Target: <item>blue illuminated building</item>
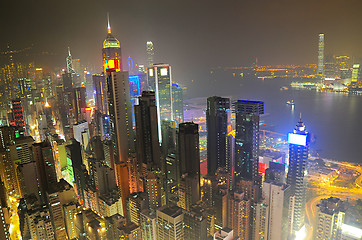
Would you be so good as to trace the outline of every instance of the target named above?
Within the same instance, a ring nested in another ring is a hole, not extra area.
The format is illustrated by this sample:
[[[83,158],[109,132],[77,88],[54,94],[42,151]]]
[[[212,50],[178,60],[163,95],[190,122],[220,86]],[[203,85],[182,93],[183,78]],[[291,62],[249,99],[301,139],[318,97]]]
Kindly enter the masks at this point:
[[[139,75],[131,75],[129,76],[129,80],[130,94],[131,98],[133,97],[137,97],[141,95],[141,88],[140,79]]]
[[[291,191],[292,197],[290,203],[293,205],[289,208],[293,210],[292,226],[290,230],[293,235],[302,228],[304,224],[305,214],[306,195],[307,179],[307,163],[309,147],[309,135],[301,118],[293,131],[294,132],[288,134],[289,150],[289,167],[287,177],[287,184],[291,186]]]
[[[134,127],[135,125],[135,119],[134,110],[134,106],[138,104],[138,97],[141,96],[141,89],[140,76],[138,75],[130,75],[129,78],[129,84],[130,94],[132,113],[132,122]]]

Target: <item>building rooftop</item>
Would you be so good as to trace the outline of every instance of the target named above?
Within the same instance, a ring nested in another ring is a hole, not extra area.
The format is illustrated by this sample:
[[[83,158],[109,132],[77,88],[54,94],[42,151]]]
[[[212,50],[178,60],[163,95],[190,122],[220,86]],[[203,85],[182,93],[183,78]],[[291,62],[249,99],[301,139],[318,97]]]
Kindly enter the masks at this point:
[[[157,210],[171,217],[175,218],[182,214],[183,212],[182,213],[182,208],[179,207],[175,205],[166,205],[162,207]]]

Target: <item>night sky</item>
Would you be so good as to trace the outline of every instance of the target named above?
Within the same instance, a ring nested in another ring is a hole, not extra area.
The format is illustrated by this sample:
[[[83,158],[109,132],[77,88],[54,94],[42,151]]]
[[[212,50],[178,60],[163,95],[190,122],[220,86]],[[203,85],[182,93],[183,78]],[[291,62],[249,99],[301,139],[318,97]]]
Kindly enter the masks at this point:
[[[326,54],[349,55],[357,58],[362,56],[362,0],[305,0],[301,1],[287,0],[272,0],[224,1],[184,0],[152,1],[148,0],[128,1],[71,0],[61,1],[50,0],[22,1],[2,1],[0,9],[0,48],[2,52],[9,42],[14,50],[32,45],[39,51],[47,51],[53,54],[54,65],[64,67],[65,63],[66,47],[70,46],[74,58],[80,58],[83,64],[97,66],[101,61],[101,53],[102,43],[106,35],[106,16],[109,11],[113,35],[121,41],[124,60],[131,55],[136,63],[146,63],[145,44],[147,40],[153,41],[155,48],[155,61],[169,63],[173,66],[174,80],[186,85],[192,80],[206,82],[210,68],[218,66],[249,66],[257,57],[259,65],[276,64],[297,64],[316,63],[318,34],[322,32],[326,34]]]

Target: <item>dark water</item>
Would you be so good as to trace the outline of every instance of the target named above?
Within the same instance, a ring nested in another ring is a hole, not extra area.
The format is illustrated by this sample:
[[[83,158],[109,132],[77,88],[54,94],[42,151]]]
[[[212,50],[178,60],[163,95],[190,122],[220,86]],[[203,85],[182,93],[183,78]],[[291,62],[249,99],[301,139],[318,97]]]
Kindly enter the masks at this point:
[[[202,92],[211,95],[229,96],[234,100],[238,99],[261,100],[265,102],[265,116],[262,118],[265,122],[265,128],[269,130],[285,134],[292,131],[299,118],[300,113],[308,131],[315,136],[315,141],[312,145],[312,149],[315,155],[317,153],[322,157],[335,160],[362,163],[362,96],[350,95],[339,93],[324,93],[306,90],[294,90],[290,88],[290,84],[291,80],[285,79],[239,79],[226,77],[222,85],[218,80],[216,85],[208,87],[208,90]],[[295,104],[294,108],[286,104],[287,100],[294,100]],[[280,91],[281,86],[287,86],[290,90]]]

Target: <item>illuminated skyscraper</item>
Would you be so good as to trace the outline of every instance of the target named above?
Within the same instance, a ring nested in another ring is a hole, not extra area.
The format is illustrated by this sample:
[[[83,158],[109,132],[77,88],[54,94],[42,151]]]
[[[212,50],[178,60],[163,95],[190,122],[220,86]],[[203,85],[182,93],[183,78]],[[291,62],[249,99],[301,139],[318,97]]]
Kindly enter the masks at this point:
[[[294,196],[294,203],[292,207],[293,211],[293,215],[291,230],[292,234],[294,234],[302,228],[304,224],[305,214],[306,197],[307,177],[307,163],[309,147],[309,136],[304,124],[301,119],[300,120],[293,131],[293,133],[289,133],[288,137],[289,147],[289,168],[287,176],[287,183],[291,188],[291,195]]]
[[[207,127],[207,146],[208,156],[207,160],[208,174],[213,175],[216,171],[218,167],[226,167],[226,159],[227,155],[226,148],[226,137],[228,133],[227,129],[228,123],[228,114],[230,110],[230,99],[214,96],[207,99],[206,121]]]
[[[235,109],[236,120],[235,151],[235,176],[238,180],[242,179],[249,180],[253,180],[254,184],[259,181],[258,166],[259,168],[259,127],[260,115],[264,113],[264,103],[260,101],[238,100],[238,101],[234,103]]]
[[[171,67],[167,64],[154,64],[152,67],[148,69],[148,79],[151,89],[155,90],[156,97],[157,113],[158,117],[159,137],[161,142],[161,120],[174,120],[172,104],[172,82]]]
[[[109,16],[108,18],[107,34],[106,38],[103,43],[102,55],[103,59],[104,73],[106,72],[106,67],[108,63],[108,60],[113,59],[118,59],[120,64],[119,67],[122,72],[122,61],[121,56],[122,58],[121,51],[121,47],[120,42],[112,35],[111,26],[110,28]]]
[[[147,49],[146,47],[147,55],[147,67],[150,68],[153,66],[154,56],[154,51],[153,42],[151,41],[147,41]]]
[[[108,59],[106,68],[107,72],[107,89],[108,111],[109,118],[112,148],[114,160],[114,169],[115,167],[117,185],[121,194],[123,209],[121,215],[127,217],[126,212],[127,206],[126,201],[130,193],[129,180],[129,175],[127,163],[129,162],[130,153],[134,151],[134,140],[132,122],[132,114],[130,98],[129,83],[129,79],[128,72],[121,72],[120,59]]]
[[[318,54],[318,58],[317,73],[319,75],[323,75],[324,73],[324,34],[319,34]]]

